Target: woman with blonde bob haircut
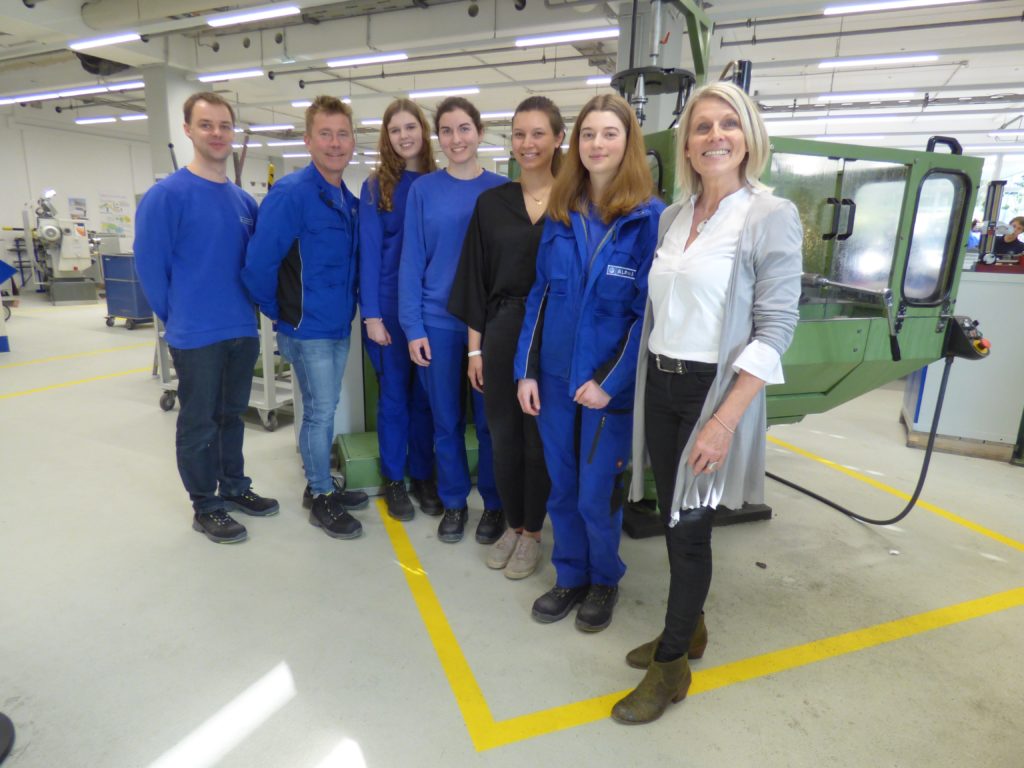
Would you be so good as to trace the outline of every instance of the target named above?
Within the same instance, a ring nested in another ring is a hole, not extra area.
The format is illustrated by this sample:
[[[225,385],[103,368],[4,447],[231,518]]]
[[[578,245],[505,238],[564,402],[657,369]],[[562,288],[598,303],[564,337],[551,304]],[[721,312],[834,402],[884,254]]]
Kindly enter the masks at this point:
[[[543,451],[552,484],[546,508],[554,531],[553,561],[557,584],[533,603],[532,617],[543,624],[561,620],[582,600],[575,622],[579,630],[597,633],[609,625],[625,567],[618,555],[623,501],[622,475],[629,457],[635,364],[658,218],[665,204],[651,196],[653,185],[646,163],[639,125],[627,103],[617,95],[599,95],[590,100],[579,114],[571,138],[569,151],[555,181],[537,256],[536,279],[529,293],[515,361],[519,402],[525,414],[537,416]]]
[[[626,724],[647,723],[661,716],[669,704],[685,697],[692,679],[688,661],[702,657],[709,639],[702,612],[711,582],[711,532],[713,511],[719,504],[734,508],[763,501],[766,417],[764,385],[783,382],[781,357],[790,343],[797,321],[800,290],[802,230],[797,210],[790,201],[775,197],[759,180],[768,159],[768,135],[753,103],[741,89],[728,82],[698,88],[685,107],[677,137],[678,175],[683,195],[661,215],[636,370],[631,499],[643,497],[645,447],[649,456],[669,553],[670,583],[664,629],[658,637],[626,655],[628,665],[647,671],[639,686],[613,707],[612,718]]]

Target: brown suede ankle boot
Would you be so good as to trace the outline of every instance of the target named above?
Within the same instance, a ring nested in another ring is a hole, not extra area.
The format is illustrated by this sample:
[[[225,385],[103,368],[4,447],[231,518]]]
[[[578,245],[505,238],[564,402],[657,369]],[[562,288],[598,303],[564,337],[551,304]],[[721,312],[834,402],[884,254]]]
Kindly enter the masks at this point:
[[[652,661],[662,636],[660,633],[655,639],[635,648],[628,653],[626,657],[627,664],[631,667],[638,669],[647,669]],[[703,612],[699,618],[697,626],[691,639],[690,647],[687,655],[690,660],[696,660],[702,658],[708,643],[708,635]]]
[[[674,661],[668,662],[652,662],[639,686],[624,698],[614,705],[611,716],[615,721],[625,724],[644,724],[659,719],[670,703],[674,703],[684,699],[690,686],[692,678],[686,655]]]

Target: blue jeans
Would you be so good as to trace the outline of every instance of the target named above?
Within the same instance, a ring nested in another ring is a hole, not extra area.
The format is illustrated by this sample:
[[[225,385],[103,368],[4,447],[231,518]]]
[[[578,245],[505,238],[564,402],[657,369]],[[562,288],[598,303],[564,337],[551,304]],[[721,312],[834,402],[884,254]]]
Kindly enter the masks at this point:
[[[303,410],[299,438],[299,447],[308,483],[314,496],[333,492],[333,483],[330,471],[330,460],[334,439],[334,416],[340,397],[343,376],[351,339],[300,339],[277,333],[278,347],[285,359],[290,362],[301,392]]]
[[[196,512],[210,511],[224,507],[217,491],[223,496],[238,496],[250,488],[251,480],[244,475],[244,462],[242,450],[244,426],[241,417],[248,405],[254,368],[259,352],[259,343],[257,337],[244,337],[222,341],[195,349],[169,348],[178,377],[178,397],[180,404],[176,433],[176,449],[178,469]]]

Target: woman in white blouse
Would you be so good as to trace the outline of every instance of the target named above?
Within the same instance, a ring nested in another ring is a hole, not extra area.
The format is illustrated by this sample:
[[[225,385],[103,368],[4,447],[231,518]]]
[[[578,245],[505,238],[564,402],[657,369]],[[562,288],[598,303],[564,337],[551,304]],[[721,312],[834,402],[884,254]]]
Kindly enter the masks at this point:
[[[612,717],[623,723],[643,723],[658,719],[670,703],[684,699],[692,679],[687,660],[702,657],[708,641],[702,611],[711,580],[711,531],[713,511],[719,503],[732,508],[763,499],[766,416],[763,386],[783,381],[780,359],[790,342],[798,319],[802,233],[796,207],[772,194],[759,180],[769,157],[769,139],[755,105],[742,90],[728,82],[698,88],[686,106],[678,132],[677,159],[681,197],[661,215],[657,249],[649,280],[649,296],[637,370],[631,499],[642,497],[644,446],[649,456],[666,533],[671,579],[663,634],[627,654],[627,664],[647,671],[639,687],[614,706]]]

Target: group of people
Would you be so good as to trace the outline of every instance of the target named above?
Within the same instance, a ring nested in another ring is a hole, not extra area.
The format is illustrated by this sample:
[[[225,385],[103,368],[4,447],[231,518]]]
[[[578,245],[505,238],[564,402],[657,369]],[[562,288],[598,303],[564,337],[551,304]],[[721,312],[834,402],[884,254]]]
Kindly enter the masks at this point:
[[[193,162],[151,188],[138,208],[136,250],[140,278],[165,331],[179,377],[178,467],[194,508],[193,527],[215,542],[241,541],[247,532],[229,513],[276,514],[280,505],[257,494],[243,471],[241,421],[257,351],[254,304],[277,324],[279,350],[292,365],[303,403],[300,443],[312,523],[338,539],[359,537],[362,525],[350,512],[368,503],[364,494],[346,489],[329,473],[333,426],[357,303],[366,347],[379,381],[377,427],[386,511],[401,522],[414,518],[410,489],[423,513],[439,516],[438,539],[452,543],[463,539],[471,484],[465,439],[467,406],[472,408],[478,444],[477,484],[485,508],[474,535],[489,547],[486,564],[513,579],[525,578],[539,566],[544,517],[551,518],[556,584],[533,603],[532,617],[543,624],[558,621],[574,610],[578,629],[595,633],[609,626],[626,566],[618,556],[623,502],[643,495],[643,467],[652,467],[667,543],[671,580],[662,634],[627,654],[627,663],[646,672],[637,688],[613,707],[612,718],[624,723],[650,722],[687,694],[691,660],[702,657],[709,638],[702,613],[711,578],[711,526],[714,507],[760,500],[763,494],[765,383],[782,382],[781,358],[795,330],[800,287],[802,234],[796,209],[760,184],[770,148],[757,108],[740,88],[721,82],[695,91],[681,116],[677,145],[680,200],[667,208],[653,193],[640,127],[629,105],[617,95],[596,95],[579,111],[564,154],[565,124],[556,105],[540,95],[524,100],[513,113],[511,143],[520,176],[513,182],[481,168],[476,154],[484,129],[478,110],[465,98],[447,98],[436,107],[433,124],[448,167],[436,171],[426,116],[415,103],[399,98],[383,114],[378,167],[355,199],[341,179],[356,147],[350,108],[333,97],[319,96],[307,110],[305,138],[313,162],[275,183],[260,207],[225,178],[234,119],[230,105],[212,93],[195,94],[185,105],[186,130],[196,148]],[[632,461],[632,485],[623,481]]]

